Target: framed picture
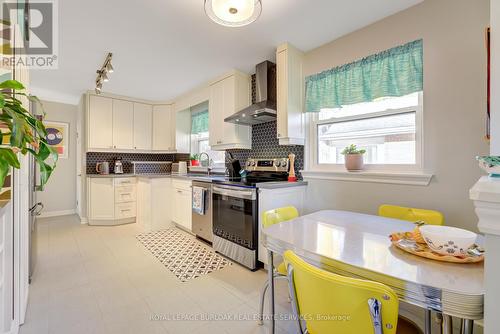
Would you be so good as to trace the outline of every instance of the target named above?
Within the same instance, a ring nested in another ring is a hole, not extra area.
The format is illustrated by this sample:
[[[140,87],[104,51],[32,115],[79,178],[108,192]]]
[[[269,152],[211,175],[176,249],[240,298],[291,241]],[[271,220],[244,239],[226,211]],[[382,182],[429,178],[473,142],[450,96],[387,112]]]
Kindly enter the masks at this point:
[[[48,144],[53,146],[59,154],[59,158],[66,159],[68,158],[69,129],[69,125],[68,123],[48,121],[43,121],[47,131],[47,137],[46,137]]]

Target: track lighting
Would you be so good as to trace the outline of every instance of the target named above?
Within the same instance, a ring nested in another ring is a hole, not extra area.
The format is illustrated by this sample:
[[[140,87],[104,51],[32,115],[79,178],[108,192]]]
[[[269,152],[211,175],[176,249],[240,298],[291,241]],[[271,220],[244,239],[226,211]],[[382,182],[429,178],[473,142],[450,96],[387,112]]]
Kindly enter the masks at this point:
[[[97,70],[96,85],[95,90],[96,94],[100,94],[102,90],[103,81],[104,82],[108,82],[109,80],[108,74],[114,72],[114,69],[111,63],[112,57],[112,53],[108,53],[103,64],[99,70]]]

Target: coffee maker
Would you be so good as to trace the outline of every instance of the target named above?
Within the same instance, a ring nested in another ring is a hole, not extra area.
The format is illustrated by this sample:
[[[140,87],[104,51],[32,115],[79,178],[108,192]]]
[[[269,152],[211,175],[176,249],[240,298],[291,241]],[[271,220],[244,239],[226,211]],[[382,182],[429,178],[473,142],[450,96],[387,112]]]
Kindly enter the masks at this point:
[[[123,174],[123,167],[122,158],[116,158],[114,164],[114,173],[117,174]]]

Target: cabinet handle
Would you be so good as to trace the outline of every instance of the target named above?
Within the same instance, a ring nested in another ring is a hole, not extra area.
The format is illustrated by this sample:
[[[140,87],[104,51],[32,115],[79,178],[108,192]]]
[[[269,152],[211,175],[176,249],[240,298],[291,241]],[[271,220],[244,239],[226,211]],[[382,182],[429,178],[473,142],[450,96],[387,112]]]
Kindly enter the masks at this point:
[[[121,209],[121,212],[126,212],[131,211],[131,209]]]
[[[281,134],[277,134],[278,139],[280,136],[281,138]]]

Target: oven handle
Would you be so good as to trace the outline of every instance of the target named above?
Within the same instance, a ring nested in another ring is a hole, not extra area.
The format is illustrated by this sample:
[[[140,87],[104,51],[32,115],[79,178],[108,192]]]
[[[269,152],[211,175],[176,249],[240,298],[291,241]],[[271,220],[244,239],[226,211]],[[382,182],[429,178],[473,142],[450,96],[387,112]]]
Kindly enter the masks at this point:
[[[241,190],[236,187],[213,186],[212,189],[212,193],[232,197],[239,198],[243,199],[256,200],[256,194],[255,190],[241,189]]]

